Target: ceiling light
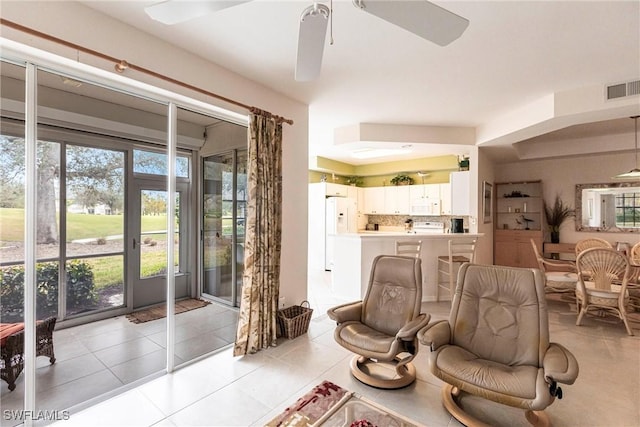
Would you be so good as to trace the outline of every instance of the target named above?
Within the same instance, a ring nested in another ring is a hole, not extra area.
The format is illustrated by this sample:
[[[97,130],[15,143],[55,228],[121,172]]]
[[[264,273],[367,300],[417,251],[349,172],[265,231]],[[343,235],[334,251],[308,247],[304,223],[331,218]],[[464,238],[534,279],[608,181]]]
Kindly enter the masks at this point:
[[[640,178],[640,170],[638,167],[638,119],[640,116],[633,116],[630,118],[634,119],[635,137],[635,168],[628,172],[619,174],[613,177],[613,179],[636,179]]]
[[[352,157],[360,159],[367,159],[387,156],[401,154],[406,154],[411,152],[411,150],[406,148],[394,149],[367,148],[366,148],[352,151],[351,154]]]

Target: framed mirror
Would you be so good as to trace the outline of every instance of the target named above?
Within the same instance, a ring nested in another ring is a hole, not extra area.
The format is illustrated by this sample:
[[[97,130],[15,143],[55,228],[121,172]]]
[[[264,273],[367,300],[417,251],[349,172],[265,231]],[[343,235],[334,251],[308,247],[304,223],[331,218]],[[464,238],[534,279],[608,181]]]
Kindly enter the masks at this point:
[[[628,181],[630,182],[585,184],[577,184],[575,192],[575,217],[576,231],[633,232],[640,232],[640,181]]]

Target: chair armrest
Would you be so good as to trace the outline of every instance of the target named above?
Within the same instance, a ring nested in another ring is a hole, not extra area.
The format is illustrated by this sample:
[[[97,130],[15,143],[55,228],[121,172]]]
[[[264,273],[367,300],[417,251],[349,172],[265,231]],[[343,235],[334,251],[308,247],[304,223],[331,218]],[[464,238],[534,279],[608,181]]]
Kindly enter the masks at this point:
[[[541,262],[545,265],[563,270],[560,271],[568,270],[566,271],[577,273],[577,268],[575,262],[570,260],[551,260],[547,258],[541,258]],[[552,271],[558,271],[557,269]]]
[[[561,383],[568,384],[573,384],[578,375],[579,369],[578,363],[577,361],[571,352],[561,345],[556,343],[550,343],[549,347],[543,359],[543,367],[545,379],[550,380],[554,380]]]
[[[434,351],[442,345],[450,343],[451,335],[450,325],[447,320],[442,320],[426,326],[425,328],[418,332],[418,338],[421,344],[430,346],[431,351]]]
[[[361,319],[363,302],[361,301],[354,302],[348,303],[331,308],[327,310],[327,314],[331,319],[335,321],[339,324],[343,323],[347,321],[358,321]]]
[[[428,323],[431,316],[428,314],[423,313],[405,325],[400,329],[396,335],[396,339],[407,340],[413,340],[420,329],[424,328]]]

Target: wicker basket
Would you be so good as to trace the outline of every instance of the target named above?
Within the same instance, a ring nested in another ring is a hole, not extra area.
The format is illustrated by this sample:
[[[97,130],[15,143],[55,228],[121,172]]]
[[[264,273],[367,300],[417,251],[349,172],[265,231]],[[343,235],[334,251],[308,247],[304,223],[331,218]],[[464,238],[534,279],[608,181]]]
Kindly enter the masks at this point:
[[[303,301],[300,305],[288,307],[277,311],[278,328],[281,336],[291,339],[295,338],[307,332],[313,311],[308,301]],[[304,305],[306,302],[306,308]]]

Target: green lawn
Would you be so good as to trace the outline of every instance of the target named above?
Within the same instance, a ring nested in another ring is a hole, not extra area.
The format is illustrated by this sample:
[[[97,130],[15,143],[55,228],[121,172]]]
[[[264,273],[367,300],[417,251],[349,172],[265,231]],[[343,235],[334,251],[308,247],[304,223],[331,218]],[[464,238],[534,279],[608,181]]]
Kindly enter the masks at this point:
[[[123,215],[103,215],[73,214],[69,213],[67,216],[67,241],[89,238],[97,238],[123,234],[124,228],[124,219]],[[24,238],[24,209],[0,208],[0,241],[22,241]],[[149,231],[162,230],[166,229],[166,215],[142,216],[142,232]]]
[[[124,215],[107,215],[67,214],[67,241],[89,238],[97,238],[123,234],[124,226]],[[86,259],[91,266],[94,273],[96,288],[122,283],[124,278],[122,256],[112,256]],[[0,241],[9,242],[18,242],[24,240],[24,209],[0,208]],[[146,250],[142,252],[143,276],[152,276],[164,270],[166,265],[166,252],[162,250]],[[143,216],[141,226],[143,232],[162,230],[166,229],[166,215],[154,215],[152,216]],[[164,234],[144,235],[155,240],[162,240],[166,238]]]

